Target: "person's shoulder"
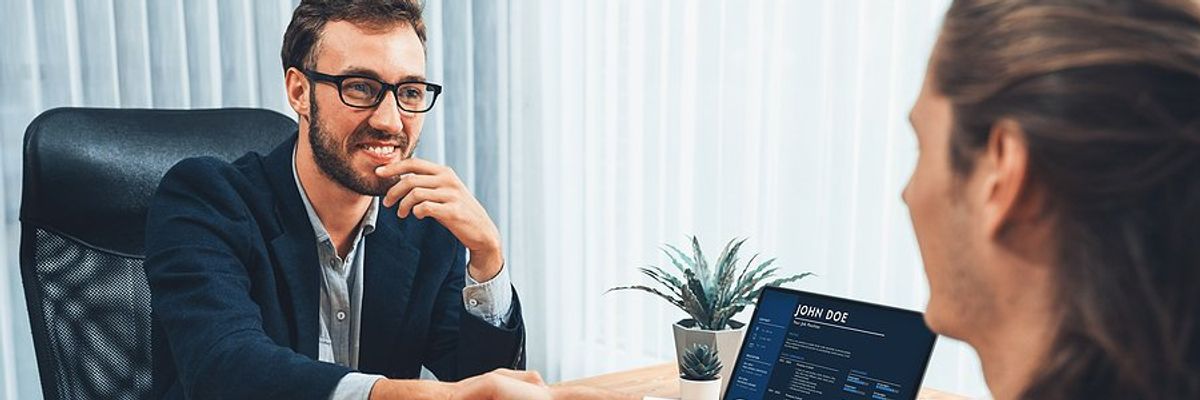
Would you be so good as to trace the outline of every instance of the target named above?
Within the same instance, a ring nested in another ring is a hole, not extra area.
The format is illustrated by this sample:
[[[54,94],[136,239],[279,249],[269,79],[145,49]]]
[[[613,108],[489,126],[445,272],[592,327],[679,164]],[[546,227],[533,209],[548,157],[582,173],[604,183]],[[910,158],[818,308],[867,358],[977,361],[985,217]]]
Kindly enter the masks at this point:
[[[161,180],[152,201],[151,208],[166,206],[176,207],[182,204],[206,204],[215,211],[231,212],[241,210],[235,214],[258,212],[272,202],[262,156],[256,153],[250,153],[232,162],[213,157],[196,157],[183,159],[170,168]]]
[[[165,272],[164,267],[177,260],[177,249],[204,248],[230,252],[245,261],[266,247],[265,238],[277,231],[271,193],[266,183],[256,183],[263,174],[261,167],[257,167],[259,155],[247,155],[233,162],[211,157],[198,157],[183,159],[170,168],[160,182],[147,208],[145,250],[147,257],[146,268],[148,276],[159,276]]]
[[[265,172],[262,162],[262,156],[256,153],[250,153],[232,162],[209,156],[187,158],[178,162],[166,172],[160,182],[160,190],[164,188],[189,188],[207,192],[227,190],[240,192],[261,190],[266,188]]]
[[[257,175],[261,175],[263,169],[261,161],[261,156],[256,153],[249,153],[231,163],[215,157],[208,156],[194,157],[183,159],[170,168],[163,178],[163,182],[178,181],[188,182],[195,181],[211,184],[223,181],[233,183],[239,180],[252,179]]]

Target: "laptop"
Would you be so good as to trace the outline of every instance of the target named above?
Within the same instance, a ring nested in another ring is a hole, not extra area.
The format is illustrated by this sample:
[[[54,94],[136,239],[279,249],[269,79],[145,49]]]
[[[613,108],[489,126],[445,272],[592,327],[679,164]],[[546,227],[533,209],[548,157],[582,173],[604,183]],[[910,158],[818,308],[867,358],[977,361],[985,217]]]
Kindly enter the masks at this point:
[[[726,391],[724,400],[751,400],[774,399],[803,400],[865,399],[882,400],[915,400],[937,336],[926,327],[921,313],[890,307],[777,287],[767,287],[761,292]]]

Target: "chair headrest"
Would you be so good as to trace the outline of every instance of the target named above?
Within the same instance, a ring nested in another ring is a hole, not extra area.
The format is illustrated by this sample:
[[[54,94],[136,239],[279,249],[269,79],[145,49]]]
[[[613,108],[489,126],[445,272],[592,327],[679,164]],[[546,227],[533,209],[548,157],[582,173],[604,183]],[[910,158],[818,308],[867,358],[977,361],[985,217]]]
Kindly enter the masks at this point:
[[[25,134],[23,184],[21,215],[22,222],[72,237],[92,246],[129,255],[143,256],[145,217],[149,200],[165,172],[177,162],[187,157],[210,156],[232,161],[249,152],[265,154],[296,132],[297,124],[289,118],[271,110],[236,108],[191,110],[59,108],[44,112],[31,122]]]

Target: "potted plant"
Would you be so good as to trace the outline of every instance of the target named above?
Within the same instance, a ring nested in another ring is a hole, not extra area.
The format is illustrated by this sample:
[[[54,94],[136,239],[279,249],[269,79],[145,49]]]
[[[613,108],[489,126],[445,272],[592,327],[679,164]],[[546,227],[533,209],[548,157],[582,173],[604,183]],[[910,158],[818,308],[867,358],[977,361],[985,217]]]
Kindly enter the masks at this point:
[[[681,400],[719,400],[721,395],[722,380],[719,374],[722,369],[722,365],[716,350],[702,344],[694,344],[685,351],[683,358],[679,365],[680,369],[680,388]]]
[[[661,288],[642,285],[632,285],[613,288],[608,291],[635,290],[651,293],[664,299],[691,316],[674,324],[674,333],[677,362],[683,363],[684,350],[695,344],[706,345],[716,352],[724,365],[733,365],[736,361],[745,331],[745,323],[731,319],[747,306],[754,304],[759,293],[764,286],[776,286],[799,280],[812,274],[806,273],[770,280],[777,271],[773,258],[756,265],[757,253],[740,269],[738,253],[746,239],[733,239],[727,244],[715,263],[710,264],[704,256],[697,238],[693,236],[691,240],[691,256],[667,243],[662,250],[668,257],[678,274],[672,274],[654,265],[638,268],[641,272],[655,281]],[[721,373],[723,394],[729,380],[730,368]]]

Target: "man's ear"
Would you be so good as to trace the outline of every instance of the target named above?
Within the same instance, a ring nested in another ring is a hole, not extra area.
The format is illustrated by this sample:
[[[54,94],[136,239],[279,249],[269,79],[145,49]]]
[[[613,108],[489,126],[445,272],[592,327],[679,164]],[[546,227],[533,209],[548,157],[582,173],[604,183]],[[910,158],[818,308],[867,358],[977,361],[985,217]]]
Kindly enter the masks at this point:
[[[996,237],[1012,222],[1029,218],[1034,218],[1041,212],[1042,202],[1031,186],[1031,182],[1028,176],[1029,158],[1028,146],[1022,128],[1017,121],[1005,118],[997,121],[992,126],[982,164],[986,166],[983,184],[984,197],[983,216],[984,227],[989,236]]]
[[[310,109],[310,96],[309,91],[311,87],[307,78],[303,73],[294,67],[289,67],[285,73],[285,81],[286,93],[289,104],[297,114],[302,122],[308,120]]]

